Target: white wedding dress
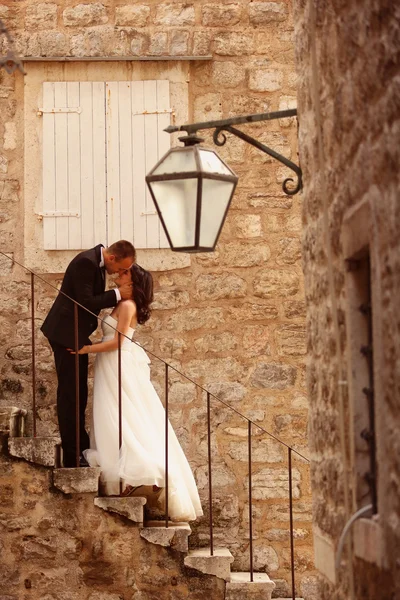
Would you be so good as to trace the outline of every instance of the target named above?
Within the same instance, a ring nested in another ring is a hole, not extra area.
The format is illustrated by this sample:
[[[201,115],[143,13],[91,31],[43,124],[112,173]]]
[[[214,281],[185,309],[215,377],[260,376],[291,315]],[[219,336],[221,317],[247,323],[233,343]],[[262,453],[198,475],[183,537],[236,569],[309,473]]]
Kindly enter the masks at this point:
[[[90,436],[90,449],[83,452],[89,465],[102,467],[101,478],[107,494],[118,494],[120,478],[124,485],[139,486],[144,485],[165,488],[165,413],[164,408],[150,380],[149,358],[140,346],[123,337],[121,345],[122,417],[122,446],[119,452],[118,413],[118,351],[98,353],[95,360],[93,409]],[[169,475],[168,510],[171,520],[187,521],[195,519],[203,514],[195,481],[190,467],[173,429],[169,423],[168,467]],[[102,323],[103,336],[102,341],[113,339],[117,322],[110,314]],[[127,336],[132,338],[135,329],[130,328]]]

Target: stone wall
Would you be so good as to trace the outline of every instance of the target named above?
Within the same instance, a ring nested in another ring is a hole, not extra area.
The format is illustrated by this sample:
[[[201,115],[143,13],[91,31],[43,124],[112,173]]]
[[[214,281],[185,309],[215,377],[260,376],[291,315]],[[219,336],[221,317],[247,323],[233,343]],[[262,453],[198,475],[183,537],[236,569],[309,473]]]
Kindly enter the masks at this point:
[[[295,40],[299,85],[300,158],[304,173],[303,242],[309,349],[308,387],[310,403],[310,438],[316,555],[320,557],[317,565],[323,574],[319,595],[321,599],[347,599],[398,598],[400,593],[399,566],[399,435],[400,419],[394,398],[399,398],[399,318],[398,305],[400,252],[399,243],[399,126],[400,105],[399,72],[399,6],[390,1],[317,2],[296,0],[295,5]],[[366,396],[352,386],[366,364],[359,347],[354,347],[350,334],[356,317],[349,295],[359,263],[346,263],[346,259],[358,257],[351,251],[368,247],[370,253],[376,434],[378,475],[378,516],[358,522],[354,530],[352,560],[346,551],[340,571],[334,573],[334,555],[342,528],[358,507],[357,488],[366,481],[357,481],[354,449],[362,446],[364,454],[368,453],[367,443],[355,435],[358,395],[367,411]]]
[[[177,264],[168,251],[140,251],[138,260],[154,272],[156,296],[152,321],[138,332],[138,339],[157,354],[306,456],[307,402],[305,384],[304,286],[300,261],[301,196],[285,197],[280,184],[291,172],[239,140],[230,139],[220,152],[241,178],[216,253],[188,257]],[[287,108],[296,104],[296,79],[293,65],[292,14],[290,2],[206,2],[184,3],[149,2],[121,5],[112,2],[80,4],[69,2],[40,4],[27,0],[3,3],[0,14],[14,34],[18,51],[25,56],[208,56],[213,60],[186,61],[189,84],[189,119],[202,120]],[[248,569],[247,460],[246,422],[213,400],[214,491],[218,542],[228,545],[236,557],[236,567]],[[287,450],[254,429],[255,539],[256,569],[265,570],[279,583],[277,594],[288,592],[289,570]],[[23,230],[25,173],[24,162],[30,151],[24,147],[24,88],[22,75],[9,76],[0,71],[1,116],[0,133],[1,249],[24,263]],[[30,319],[29,280],[20,267],[13,266],[1,261],[1,405],[30,406],[31,393]],[[207,495],[205,397],[193,385],[171,371],[170,392],[171,418],[195,472],[205,506]],[[312,599],[314,589],[308,466],[294,457],[294,472],[297,582],[304,598]],[[56,431],[54,370],[50,349],[39,332],[37,336],[37,371],[38,433],[47,435]],[[296,123],[291,120],[246,127],[251,133],[288,157],[297,160]],[[49,307],[54,293],[43,284],[38,284],[36,294],[37,330]],[[163,365],[153,358],[152,378],[161,395],[163,388]],[[207,545],[207,522],[200,522],[192,538]],[[44,273],[45,280],[59,286],[61,274]]]
[[[52,486],[51,469],[9,459],[3,453],[0,457],[0,473],[2,479],[0,525],[2,540],[0,544],[1,562],[0,585],[1,597],[7,600],[145,600],[180,600],[186,598],[200,600],[206,593],[215,600],[224,600],[224,581],[183,568],[183,558],[180,552],[149,543],[141,537],[139,528],[127,519],[118,515],[105,512],[94,505],[94,494],[65,495]]]

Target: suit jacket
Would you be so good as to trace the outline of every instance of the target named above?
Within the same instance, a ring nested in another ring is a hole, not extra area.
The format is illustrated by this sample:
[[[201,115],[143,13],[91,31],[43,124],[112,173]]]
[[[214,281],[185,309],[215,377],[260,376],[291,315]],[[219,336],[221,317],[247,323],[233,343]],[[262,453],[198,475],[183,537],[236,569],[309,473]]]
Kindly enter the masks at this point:
[[[99,265],[101,260],[101,244],[94,248],[80,253],[71,261],[65,273],[61,289],[66,294],[97,315],[102,309],[114,306],[116,302],[116,295],[114,290],[105,292],[105,281]],[[74,348],[75,344],[74,331],[74,303],[59,292],[41,328],[42,332],[51,342],[55,342],[65,347]],[[97,318],[78,306],[78,332],[79,348],[90,343],[89,336],[97,329]]]

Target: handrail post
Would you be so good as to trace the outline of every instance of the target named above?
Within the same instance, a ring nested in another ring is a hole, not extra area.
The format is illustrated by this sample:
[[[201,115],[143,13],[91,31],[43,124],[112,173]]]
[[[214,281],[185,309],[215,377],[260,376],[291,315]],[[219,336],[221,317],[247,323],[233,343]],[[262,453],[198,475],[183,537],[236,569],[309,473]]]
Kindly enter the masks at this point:
[[[294,557],[294,544],[293,521],[293,502],[292,479],[292,451],[291,447],[288,447],[288,463],[289,485],[289,501],[290,523],[290,537],[291,559],[291,569],[292,591],[292,600],[295,600],[295,580]]]
[[[34,278],[34,274],[35,273],[31,272],[31,334],[32,356],[32,406],[33,428],[33,437],[36,437],[36,368],[35,345],[35,301]]]
[[[212,495],[212,468],[211,445],[211,423],[210,400],[210,394],[211,393],[207,392],[207,421],[208,443],[208,471],[209,493],[209,504],[210,522],[209,526],[210,532],[210,555],[213,556],[214,554],[213,526],[213,518]]]
[[[79,372],[79,353],[78,320],[78,306],[74,302],[74,327],[75,349],[75,406],[76,428],[76,467],[79,467],[80,455],[80,405]]]
[[[167,529],[169,526],[169,518],[168,493],[169,489],[168,480],[168,445],[169,423],[168,415],[169,403],[168,389],[169,379],[168,365],[169,364],[165,363],[165,525]]]
[[[119,437],[118,435],[119,453],[119,459],[121,454],[122,446],[122,392],[121,369],[121,334],[118,330],[118,429]],[[120,477],[119,482],[119,492],[121,496],[122,490],[122,481]]]
[[[252,424],[250,420],[248,420],[248,455],[249,477],[249,530],[250,544],[249,548],[250,552],[250,581],[253,582],[254,581],[253,566],[253,525],[252,502],[252,457],[251,436],[252,432],[251,427]]]

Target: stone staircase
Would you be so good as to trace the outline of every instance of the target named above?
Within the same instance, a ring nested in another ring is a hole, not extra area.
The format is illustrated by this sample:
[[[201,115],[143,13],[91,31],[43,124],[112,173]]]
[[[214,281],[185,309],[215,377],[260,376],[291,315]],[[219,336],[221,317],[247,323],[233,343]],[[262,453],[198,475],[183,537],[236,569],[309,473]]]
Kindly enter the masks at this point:
[[[165,518],[161,520],[150,519],[153,512],[148,497],[142,496],[120,497],[99,495],[100,468],[60,468],[60,438],[54,437],[27,438],[20,435],[24,430],[24,420],[26,412],[13,407],[7,409],[1,409],[0,420],[0,428],[3,434],[7,431],[8,439],[7,448],[3,448],[2,452],[8,452],[10,457],[51,469],[51,479],[53,491],[64,494],[66,498],[71,498],[75,495],[96,494],[93,500],[95,506],[104,511],[118,515],[138,528],[141,538],[152,544],[182,553],[184,568],[189,572],[193,570],[206,576],[217,577],[225,582],[224,600],[271,600],[275,584],[266,573],[254,573],[253,582],[250,581],[250,573],[242,572],[230,572],[234,558],[228,548],[215,548],[212,556],[209,548],[189,549],[190,524],[169,522],[168,527],[165,526]],[[6,430],[7,417],[9,422]]]

